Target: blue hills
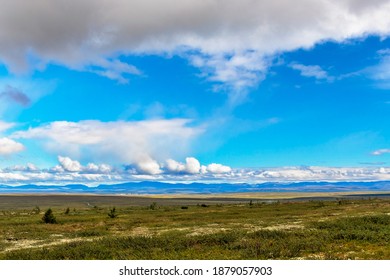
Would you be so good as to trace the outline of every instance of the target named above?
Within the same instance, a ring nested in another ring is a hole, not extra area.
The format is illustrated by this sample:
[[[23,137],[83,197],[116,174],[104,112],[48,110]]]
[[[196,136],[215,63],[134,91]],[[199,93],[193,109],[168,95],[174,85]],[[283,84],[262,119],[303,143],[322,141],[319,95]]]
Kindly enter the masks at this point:
[[[274,182],[249,184],[249,183],[171,183],[148,181],[142,182],[130,182],[118,184],[103,184],[95,187],[91,187],[81,184],[55,185],[37,185],[31,184],[16,186],[0,185],[0,194],[17,194],[30,193],[28,194],[59,193],[65,194],[69,193],[76,194],[124,194],[128,195],[147,194],[178,194],[182,193],[189,194],[235,193],[238,192],[340,192],[363,191],[390,191],[390,181],[356,182],[290,182],[278,183]]]

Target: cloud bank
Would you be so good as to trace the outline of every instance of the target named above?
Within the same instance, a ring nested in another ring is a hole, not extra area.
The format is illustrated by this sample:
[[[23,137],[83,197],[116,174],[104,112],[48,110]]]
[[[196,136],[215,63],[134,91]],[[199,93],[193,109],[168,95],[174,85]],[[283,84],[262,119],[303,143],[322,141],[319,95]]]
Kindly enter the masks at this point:
[[[385,0],[364,1],[358,0],[344,0],[256,1],[210,0],[204,1],[186,0],[136,1],[118,0],[114,1],[98,0],[68,1],[64,0],[52,1],[28,1],[16,0],[14,1],[2,1],[2,8],[0,12],[0,59],[15,73],[29,69],[42,69],[46,64],[53,63],[64,65],[73,69],[92,72],[122,82],[127,82],[129,75],[139,75],[142,70],[121,60],[119,56],[123,54],[178,54],[190,58],[190,62],[201,70],[211,81],[225,83],[237,88],[258,83],[267,68],[266,57],[285,51],[301,48],[308,48],[317,43],[327,40],[343,41],[349,39],[374,34],[380,36],[388,36],[390,29],[390,2]]]
[[[155,169],[142,169],[116,168],[107,164],[100,164],[90,163],[83,165],[79,162],[68,157],[58,156],[58,165],[48,169],[41,169],[30,163],[25,166],[14,166],[0,170],[0,184],[19,185],[26,184],[59,185],[80,183],[92,186],[103,184],[114,184],[127,182],[150,181],[189,183],[193,182],[208,183],[239,183],[254,184],[270,182],[327,182],[390,181],[390,168],[386,167],[343,168],[335,167],[290,167],[255,169],[236,169],[216,163],[202,166],[196,158],[187,158],[185,163],[169,160],[165,163],[154,162],[158,167],[159,173],[150,172]]]
[[[176,161],[172,159],[168,159],[167,162],[166,168],[168,172],[175,173],[176,173],[196,174],[200,172],[201,168],[200,162],[195,158],[191,157],[187,157],[185,161],[187,161],[185,163],[181,163]]]
[[[203,128],[191,125],[191,120],[187,119],[171,119],[165,120],[124,121],[104,122],[93,120],[87,120],[78,122],[58,121],[15,132],[10,136],[14,139],[33,139],[40,143],[46,150],[54,155],[62,154],[68,155],[73,158],[101,162],[106,162],[110,164],[134,164],[140,170],[152,174],[157,174],[161,171],[155,161],[156,160],[162,161],[168,158],[185,156],[190,148],[193,140],[203,132]],[[64,158],[61,166],[66,170],[76,169],[79,168]]]

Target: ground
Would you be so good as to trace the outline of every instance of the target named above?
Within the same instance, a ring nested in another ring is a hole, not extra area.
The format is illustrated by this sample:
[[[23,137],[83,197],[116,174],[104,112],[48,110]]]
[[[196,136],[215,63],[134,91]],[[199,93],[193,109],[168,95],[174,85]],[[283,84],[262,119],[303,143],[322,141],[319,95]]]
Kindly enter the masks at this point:
[[[265,197],[256,196],[198,197],[141,197],[72,195],[14,196],[0,196],[0,259],[390,259],[390,199],[385,195],[371,194],[348,197],[332,196],[312,196],[295,200],[291,198],[276,200],[277,196],[271,198],[269,194]],[[48,208],[52,209],[58,224],[44,224],[41,218]],[[116,208],[117,218],[111,218],[107,215],[112,207]]]

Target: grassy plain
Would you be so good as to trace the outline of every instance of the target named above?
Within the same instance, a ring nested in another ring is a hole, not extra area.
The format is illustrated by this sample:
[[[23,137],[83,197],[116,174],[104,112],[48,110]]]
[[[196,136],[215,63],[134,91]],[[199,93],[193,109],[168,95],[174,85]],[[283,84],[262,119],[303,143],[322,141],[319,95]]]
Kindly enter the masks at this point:
[[[89,196],[0,196],[0,259],[197,259],[385,259],[390,260],[390,198],[343,199],[289,200],[225,199],[140,197],[136,198]],[[41,218],[49,206],[53,211],[58,224],[44,224]],[[111,219],[108,214],[115,205],[116,217]]]

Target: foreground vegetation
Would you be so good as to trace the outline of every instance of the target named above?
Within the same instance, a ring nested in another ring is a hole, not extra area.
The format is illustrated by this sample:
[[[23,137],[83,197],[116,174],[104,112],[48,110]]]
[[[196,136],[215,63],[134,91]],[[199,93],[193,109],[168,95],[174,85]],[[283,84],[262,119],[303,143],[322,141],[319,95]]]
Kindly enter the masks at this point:
[[[47,208],[20,209],[0,211],[0,259],[390,259],[390,200],[382,199],[287,202],[261,203],[254,201],[238,204],[162,206],[153,202],[150,206],[114,207],[94,205],[82,208],[52,207],[52,212],[56,219],[56,223],[45,223],[42,218]]]

